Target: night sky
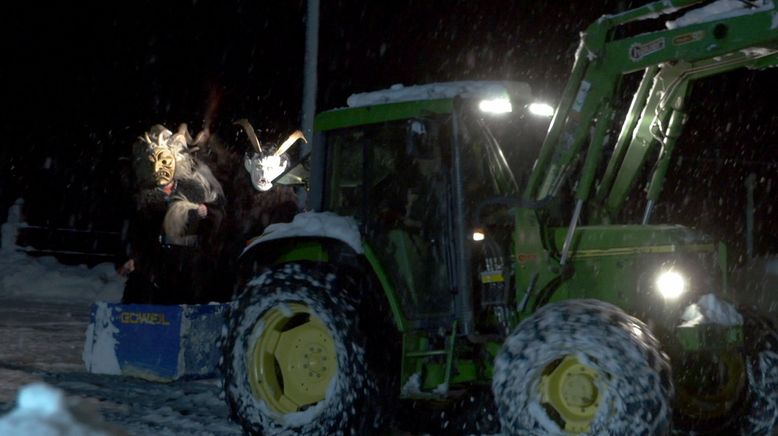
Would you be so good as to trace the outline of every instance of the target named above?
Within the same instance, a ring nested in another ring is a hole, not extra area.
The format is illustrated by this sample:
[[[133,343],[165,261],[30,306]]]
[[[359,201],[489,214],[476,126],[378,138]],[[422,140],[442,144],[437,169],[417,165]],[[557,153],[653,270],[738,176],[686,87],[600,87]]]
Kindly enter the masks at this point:
[[[55,6],[6,6],[1,19],[3,65],[0,71],[4,112],[1,128],[5,140],[0,152],[0,207],[4,210],[16,197],[26,197],[28,221],[38,224],[117,231],[129,211],[121,186],[120,158],[128,156],[133,140],[155,122],[172,128],[185,121],[193,131],[201,128],[209,107],[214,108],[213,129],[227,132],[233,119],[246,117],[273,141],[299,125],[302,89],[305,1],[297,0],[269,2],[227,0],[176,2],[103,2],[93,6],[59,4]],[[642,1],[571,2],[439,0],[352,1],[321,0],[318,111],[344,105],[348,94],[387,87],[396,83],[412,84],[465,79],[525,80],[531,84],[539,97],[555,104],[560,94],[578,42],[578,32],[598,16],[646,3]],[[667,214],[678,216],[677,222],[702,225],[742,250],[744,176],[751,172],[757,173],[757,224],[759,252],[778,251],[778,212],[771,208],[778,178],[776,71],[761,72],[739,72],[703,82],[694,89],[702,104],[693,110],[679,153],[684,156],[672,169],[666,191],[677,202]]]

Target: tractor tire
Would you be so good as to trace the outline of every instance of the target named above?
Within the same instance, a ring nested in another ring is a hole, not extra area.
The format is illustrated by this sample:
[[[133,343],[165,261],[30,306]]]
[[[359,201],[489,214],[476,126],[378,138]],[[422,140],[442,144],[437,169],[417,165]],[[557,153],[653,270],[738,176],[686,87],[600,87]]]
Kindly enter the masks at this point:
[[[561,435],[576,434],[599,435],[670,435],[672,419],[671,403],[674,393],[668,357],[660,350],[658,341],[644,323],[610,304],[596,300],[568,300],[543,307],[532,316],[519,324],[507,339],[496,359],[492,384],[503,433],[513,435]]]
[[[225,395],[233,416],[248,434],[263,435],[335,435],[368,434],[383,426],[385,411],[380,393],[382,375],[371,366],[375,361],[374,355],[368,355],[368,345],[378,349],[386,344],[368,344],[366,333],[360,321],[365,316],[357,308],[357,304],[335,275],[308,264],[285,264],[250,281],[235,304],[223,344],[224,355],[222,366]]]
[[[740,434],[747,435],[772,435],[778,424],[778,333],[770,321],[759,315],[745,311],[740,311],[744,319],[744,334],[747,380],[746,409],[741,417]]]
[[[685,381],[682,373],[676,383],[678,404],[675,410],[676,430],[692,434],[712,436],[735,435],[773,435],[778,423],[778,334],[770,321],[746,308],[741,308],[737,311],[743,316],[743,348],[714,351],[709,355],[695,356],[693,360],[686,360],[681,356],[673,356],[680,366],[693,369],[691,374],[704,377]],[[701,386],[713,388],[713,391],[694,390]],[[703,365],[711,362],[717,365],[703,370]]]

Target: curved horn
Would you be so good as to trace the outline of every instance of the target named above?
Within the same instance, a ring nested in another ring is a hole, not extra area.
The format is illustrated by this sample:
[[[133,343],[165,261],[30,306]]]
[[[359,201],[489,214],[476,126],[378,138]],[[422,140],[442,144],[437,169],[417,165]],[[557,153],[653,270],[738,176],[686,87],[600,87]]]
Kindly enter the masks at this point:
[[[242,126],[248,137],[251,143],[259,154],[263,153],[260,143],[253,128],[246,118],[239,120],[233,123]]]
[[[188,125],[185,123],[181,123],[178,129],[177,134],[182,136],[185,140],[186,144],[190,144],[192,142],[192,138],[190,133],[188,129]]]
[[[290,135],[281,145],[274,154],[274,156],[279,156],[292,146],[298,139],[302,139],[303,141],[307,143],[307,141],[303,134],[299,129]]]
[[[148,132],[144,132],[144,138],[143,138],[145,142],[149,145],[153,144],[149,136]]]
[[[192,145],[197,146],[204,144],[209,140],[210,134],[209,130],[206,128],[198,133],[193,142]]]
[[[181,144],[184,148],[188,148],[188,146],[191,141],[191,137],[189,134],[187,125],[183,122],[179,127],[177,132],[169,138],[168,143],[176,142]]]

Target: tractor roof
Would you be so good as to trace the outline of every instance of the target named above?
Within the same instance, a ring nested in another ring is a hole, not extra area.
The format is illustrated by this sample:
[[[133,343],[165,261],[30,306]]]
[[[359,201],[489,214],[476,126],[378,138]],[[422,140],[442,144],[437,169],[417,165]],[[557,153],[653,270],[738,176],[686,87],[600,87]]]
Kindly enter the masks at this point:
[[[515,102],[531,102],[531,89],[527,83],[512,81],[454,81],[410,86],[394,85],[388,89],[351,95],[347,100],[348,107],[323,112],[316,117],[315,130],[319,131],[410,118],[419,115],[422,111],[442,113],[451,112],[453,99],[457,97],[490,99],[506,97]]]
[[[524,82],[506,81],[455,81],[412,86],[394,85],[388,89],[376,91],[354,94],[347,99],[348,107],[360,107],[391,103],[426,100],[451,99],[457,96],[479,98],[487,98],[510,97],[511,99],[530,100],[531,96],[530,86]]]

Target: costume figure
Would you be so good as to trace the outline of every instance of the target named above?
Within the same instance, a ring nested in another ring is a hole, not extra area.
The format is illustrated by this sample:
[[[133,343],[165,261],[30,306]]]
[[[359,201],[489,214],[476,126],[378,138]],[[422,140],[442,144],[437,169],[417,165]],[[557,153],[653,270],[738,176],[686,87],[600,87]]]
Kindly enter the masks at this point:
[[[248,136],[251,148],[245,153],[238,152],[235,147],[227,147],[215,135],[205,134],[202,153],[206,157],[216,176],[223,184],[230,206],[230,211],[225,218],[225,246],[220,261],[220,270],[228,272],[234,278],[237,273],[237,261],[248,240],[261,234],[269,224],[284,222],[290,222],[296,214],[302,210],[302,206],[297,195],[292,187],[271,183],[288,168],[289,162],[286,152],[299,139],[305,139],[300,131],[294,133],[278,147],[260,143],[252,126],[245,120],[240,120],[234,124],[240,125]]]
[[[241,189],[243,195],[237,197],[243,223],[240,233],[247,237],[259,236],[269,224],[280,222],[289,222],[302,208],[292,187],[271,183],[288,168],[289,160],[286,153],[290,147],[300,139],[306,141],[303,135],[299,130],[292,133],[280,146],[276,147],[271,144],[262,146],[251,124],[245,118],[235,122],[242,127],[247,135],[252,146],[252,150],[245,153],[243,159],[243,166],[249,176],[247,179],[244,173],[238,177],[242,180],[241,185],[245,186],[248,181],[253,189]]]
[[[222,242],[221,230],[224,216],[225,197],[222,187],[205,164],[192,156],[189,145],[192,141],[184,124],[175,134],[161,125],[154,125],[134,146],[134,167],[138,188],[135,214],[129,233],[129,259],[120,272],[129,272],[123,303],[175,304],[200,303],[224,299],[229,293],[220,282],[215,260],[221,254]]]

